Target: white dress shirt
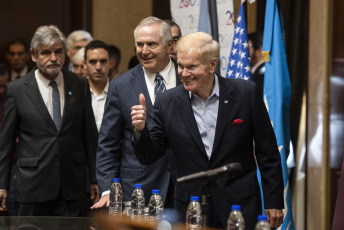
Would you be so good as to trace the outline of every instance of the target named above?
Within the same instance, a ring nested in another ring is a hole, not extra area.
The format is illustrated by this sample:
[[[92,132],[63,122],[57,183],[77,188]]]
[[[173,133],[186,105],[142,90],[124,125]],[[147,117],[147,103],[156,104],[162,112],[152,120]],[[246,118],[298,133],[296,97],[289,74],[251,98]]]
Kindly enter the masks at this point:
[[[101,94],[99,95],[94,92],[93,92],[91,88],[90,89],[92,100],[92,106],[98,132],[99,132],[103,117],[105,104],[109,86],[109,79],[107,79],[107,82],[105,87]]]
[[[47,79],[40,73],[38,69],[36,70],[35,71],[35,77],[37,81],[39,90],[45,104],[52,118],[53,118],[52,94],[53,88],[49,85],[51,81]],[[58,88],[60,98],[61,114],[61,119],[63,116],[63,111],[65,102],[64,85],[64,80],[62,72],[60,72],[58,76],[54,79],[56,81]]]
[[[163,78],[164,83],[166,87],[166,90],[176,87],[176,74],[175,67],[174,63],[173,63],[170,58],[170,61],[166,67],[161,71],[159,72],[160,74]],[[153,105],[154,105],[155,99],[154,94],[155,82],[155,78],[157,73],[152,73],[148,71],[143,68],[146,83],[149,95]]]

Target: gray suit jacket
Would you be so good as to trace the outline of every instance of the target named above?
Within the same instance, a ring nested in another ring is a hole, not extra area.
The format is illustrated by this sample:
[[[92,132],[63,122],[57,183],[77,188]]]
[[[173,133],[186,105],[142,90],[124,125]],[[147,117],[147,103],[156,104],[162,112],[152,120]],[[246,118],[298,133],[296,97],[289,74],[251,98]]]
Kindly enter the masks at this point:
[[[3,121],[0,131],[0,188],[8,189],[11,161],[11,155],[17,133],[19,137],[19,145],[16,178],[16,201],[34,203],[54,200],[61,191],[66,200],[79,200],[85,197],[86,189],[86,170],[89,166],[90,181],[95,182],[95,165],[96,137],[97,131],[90,126],[92,119],[92,112],[89,87],[87,80],[72,73],[63,70],[65,93],[65,103],[62,121],[61,129],[58,131],[44,103],[35,78],[34,70],[22,78],[8,84]]]
[[[120,178],[124,196],[123,201],[129,201],[135,184],[142,184],[142,188],[144,192],[147,204],[151,195],[152,189],[160,189],[161,197],[165,200],[170,179],[170,172],[166,156],[150,165],[142,165],[137,159],[132,149],[131,138],[133,130],[131,119],[131,107],[139,104],[139,96],[142,92],[146,99],[146,106],[148,115],[152,110],[152,103],[150,99],[144,76],[142,65],[138,65],[112,81],[110,83],[102,124],[99,135],[96,166],[97,170],[97,180],[101,193],[110,189],[113,178]],[[181,82],[177,72],[177,66],[175,63],[176,69],[176,82],[178,86]]]

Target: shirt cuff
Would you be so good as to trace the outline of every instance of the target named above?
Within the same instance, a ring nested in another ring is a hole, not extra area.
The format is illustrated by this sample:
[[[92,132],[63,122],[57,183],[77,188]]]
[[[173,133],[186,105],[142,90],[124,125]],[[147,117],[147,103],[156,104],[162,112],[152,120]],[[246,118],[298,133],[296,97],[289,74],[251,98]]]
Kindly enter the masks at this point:
[[[104,191],[101,195],[102,196],[106,195],[110,193],[110,190],[106,190],[108,191]]]

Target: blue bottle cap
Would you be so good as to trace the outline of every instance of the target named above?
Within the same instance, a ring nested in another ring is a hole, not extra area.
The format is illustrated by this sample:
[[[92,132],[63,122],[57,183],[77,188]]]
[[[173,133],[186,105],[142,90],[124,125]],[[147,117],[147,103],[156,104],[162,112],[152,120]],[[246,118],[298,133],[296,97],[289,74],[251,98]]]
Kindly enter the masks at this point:
[[[142,184],[135,184],[135,186],[133,187],[138,188],[142,188]]]
[[[160,190],[158,189],[154,189],[156,190],[152,190],[152,194],[160,194]]]
[[[267,221],[267,216],[265,215],[258,215],[258,219],[257,217],[258,221]]]
[[[190,200],[193,201],[199,201],[199,197],[197,196],[191,196]]]
[[[120,178],[113,178],[113,182],[120,182]]]
[[[232,205],[232,210],[236,210],[240,211],[241,210],[241,206],[239,205]]]

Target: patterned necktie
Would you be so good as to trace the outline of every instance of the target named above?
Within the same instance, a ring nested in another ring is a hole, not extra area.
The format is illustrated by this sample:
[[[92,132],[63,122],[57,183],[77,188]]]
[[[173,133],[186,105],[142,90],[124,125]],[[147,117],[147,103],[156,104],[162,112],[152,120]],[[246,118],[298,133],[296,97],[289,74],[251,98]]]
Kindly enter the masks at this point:
[[[155,84],[154,95],[155,99],[157,95],[165,91],[166,89],[166,87],[163,81],[163,77],[158,73],[157,73],[155,78],[156,86]]]
[[[52,97],[53,113],[53,120],[57,129],[59,130],[61,125],[61,115],[60,98],[58,89],[57,84],[55,81],[51,81],[49,84],[53,89],[52,93]]]

